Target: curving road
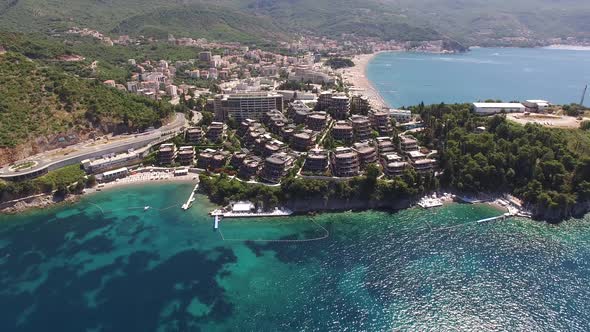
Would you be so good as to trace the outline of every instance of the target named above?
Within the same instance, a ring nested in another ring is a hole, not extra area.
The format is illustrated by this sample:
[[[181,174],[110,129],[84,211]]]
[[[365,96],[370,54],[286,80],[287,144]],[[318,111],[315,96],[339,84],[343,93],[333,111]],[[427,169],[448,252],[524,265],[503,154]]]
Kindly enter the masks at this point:
[[[78,163],[82,160],[97,157],[106,154],[116,152],[122,152],[132,148],[137,149],[148,145],[153,142],[160,140],[164,137],[168,137],[181,132],[187,121],[183,113],[176,113],[173,121],[166,125],[153,131],[134,135],[122,135],[116,137],[116,141],[103,143],[98,143],[96,141],[80,143],[66,148],[73,151],[66,154],[63,153],[63,149],[48,151],[29,157],[18,162],[32,161],[36,164],[33,167],[19,171],[11,170],[8,165],[0,169],[0,179],[17,180],[36,177],[47,171],[73,164]]]

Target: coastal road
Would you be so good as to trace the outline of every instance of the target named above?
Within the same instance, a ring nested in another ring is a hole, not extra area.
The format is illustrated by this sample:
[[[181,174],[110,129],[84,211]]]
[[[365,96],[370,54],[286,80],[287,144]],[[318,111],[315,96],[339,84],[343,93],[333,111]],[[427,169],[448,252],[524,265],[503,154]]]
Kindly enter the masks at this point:
[[[17,180],[24,178],[37,176],[49,170],[77,163],[84,159],[95,157],[114,152],[122,152],[131,148],[136,149],[143,147],[164,137],[171,136],[180,132],[187,123],[184,113],[176,113],[173,120],[169,123],[155,130],[144,133],[132,135],[122,135],[114,137],[110,141],[104,142],[91,141],[84,142],[61,149],[47,151],[27,158],[16,163],[30,162],[35,163],[33,167],[21,170],[14,170],[7,166],[0,169],[0,179]]]

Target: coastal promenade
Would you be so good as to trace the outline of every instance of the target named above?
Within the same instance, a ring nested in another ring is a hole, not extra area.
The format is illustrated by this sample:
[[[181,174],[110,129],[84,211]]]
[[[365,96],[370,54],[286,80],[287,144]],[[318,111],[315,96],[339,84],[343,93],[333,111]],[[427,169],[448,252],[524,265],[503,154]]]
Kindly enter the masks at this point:
[[[25,163],[29,162],[34,166],[24,169],[16,169],[6,166],[0,169],[0,179],[9,180],[23,180],[39,176],[49,171],[66,166],[78,163],[85,159],[97,157],[107,154],[112,153],[124,152],[130,149],[137,149],[154,145],[166,140],[180,132],[187,122],[183,113],[176,113],[173,121],[166,125],[156,130],[147,133],[134,135],[125,135],[121,136],[115,141],[102,144],[96,144],[96,142],[86,142],[68,148],[75,150],[70,153],[60,153],[60,150],[49,151],[27,158],[19,163]]]

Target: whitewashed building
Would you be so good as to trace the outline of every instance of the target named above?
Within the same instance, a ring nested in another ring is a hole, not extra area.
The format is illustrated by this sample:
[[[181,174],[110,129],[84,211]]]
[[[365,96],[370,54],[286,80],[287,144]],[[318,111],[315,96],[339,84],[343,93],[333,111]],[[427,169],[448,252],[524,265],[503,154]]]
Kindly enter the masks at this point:
[[[410,110],[406,110],[390,109],[390,113],[392,118],[396,120],[396,122],[400,123],[404,123],[409,122],[412,120],[412,115]]]
[[[474,111],[476,114],[483,115],[488,115],[495,114],[503,112],[510,113],[525,112],[526,108],[523,104],[519,103],[473,103]]]

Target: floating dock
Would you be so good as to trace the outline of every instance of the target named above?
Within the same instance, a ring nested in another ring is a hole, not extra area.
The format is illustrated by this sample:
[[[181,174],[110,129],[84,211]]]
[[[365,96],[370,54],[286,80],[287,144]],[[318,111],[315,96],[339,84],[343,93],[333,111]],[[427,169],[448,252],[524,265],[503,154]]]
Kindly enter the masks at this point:
[[[219,215],[215,215],[214,222],[214,228],[216,231],[219,227],[219,222],[221,218]]]

